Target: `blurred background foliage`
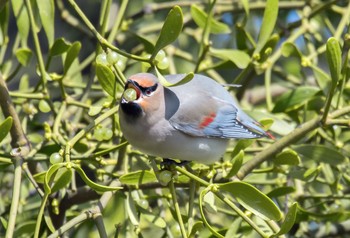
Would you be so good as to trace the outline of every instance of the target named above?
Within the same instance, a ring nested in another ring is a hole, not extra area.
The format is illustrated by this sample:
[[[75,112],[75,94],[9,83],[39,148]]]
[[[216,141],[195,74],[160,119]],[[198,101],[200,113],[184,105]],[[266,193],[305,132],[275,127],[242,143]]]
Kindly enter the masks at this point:
[[[349,173],[350,135],[349,33],[350,3],[344,0],[315,1],[248,1],[244,0],[176,1],[124,1],[1,0],[0,5],[0,143],[0,236],[13,237],[97,237],[253,237],[266,236],[309,237],[347,237],[350,229]],[[196,73],[207,75],[223,84],[240,84],[242,87],[229,87],[247,113],[262,123],[277,139],[268,139],[232,141],[223,159],[212,166],[193,163],[185,167],[162,168],[159,164],[161,158],[150,158],[129,146],[120,132],[118,122],[118,103],[126,78],[134,73],[148,71],[159,74]]]

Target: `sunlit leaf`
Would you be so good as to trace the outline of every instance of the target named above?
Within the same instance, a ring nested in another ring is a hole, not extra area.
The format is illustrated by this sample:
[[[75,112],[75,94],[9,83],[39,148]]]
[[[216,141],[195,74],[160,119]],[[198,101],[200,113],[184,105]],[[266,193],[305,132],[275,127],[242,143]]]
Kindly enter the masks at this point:
[[[190,232],[188,237],[195,237],[195,234],[199,231],[201,231],[204,227],[203,223],[202,221],[198,221],[194,223],[192,227],[191,232]]]
[[[15,54],[16,54],[17,59],[20,63],[21,65],[26,66],[28,65],[32,56],[32,51],[30,49],[26,48],[19,48],[21,49],[17,49]]]
[[[16,21],[19,33],[19,34],[21,38],[22,47],[28,46],[27,45],[27,41],[29,33],[29,29],[30,25],[29,22],[29,18],[26,6],[25,5],[25,1],[11,0],[11,6],[12,6]]]
[[[51,108],[47,101],[42,99],[42,101],[41,99],[38,106],[40,111],[44,113],[47,113],[51,111]]]
[[[58,170],[59,169],[65,165],[65,163],[55,163],[57,164],[53,164],[48,170],[45,175],[44,182],[44,190],[46,194],[50,194],[51,192],[51,184],[54,178],[53,176],[55,175]]]
[[[195,22],[199,27],[204,29],[207,22],[208,16],[208,14],[206,13],[196,5],[194,3],[191,7],[191,13],[192,17]],[[209,25],[210,33],[217,34],[219,34],[230,33],[231,31],[229,27],[225,24],[218,21],[213,18],[212,17],[209,21],[210,27]]]
[[[297,58],[301,59],[302,55],[300,51],[299,50],[296,45],[290,42],[284,42],[281,48],[281,52],[284,57],[288,57],[292,56],[299,57]]]
[[[215,197],[213,193],[209,191],[210,192],[206,193],[204,197],[203,196],[204,206],[208,212],[212,213],[216,213],[217,212],[217,208],[215,204]]]
[[[341,61],[341,50],[340,45],[337,39],[333,37],[332,37],[330,38],[329,38],[326,44],[326,53],[327,59],[331,74],[332,79],[332,83],[335,87],[339,80],[341,71],[342,64]]]
[[[169,12],[161,30],[159,37],[155,45],[154,50],[152,56],[153,59],[161,49],[175,41],[179,35],[182,29],[183,25],[183,16],[181,8],[178,6],[174,6],[170,12]]]
[[[64,63],[64,72],[67,73],[73,62],[73,61],[77,59],[81,48],[81,43],[79,42],[74,42],[71,46],[67,52],[67,54]]]
[[[329,74],[328,74],[320,68],[314,65],[311,65],[311,67],[315,76],[316,81],[319,87],[321,88],[324,93],[324,95],[327,95],[330,89],[331,82],[331,78],[330,78]]]
[[[54,22],[54,18],[55,20],[54,13],[54,1],[52,0],[44,0],[46,1],[42,1],[38,2],[37,6],[38,6],[40,18],[48,40],[50,47],[53,43],[54,39],[54,29],[55,31]]]
[[[60,173],[56,175],[55,181],[54,184],[51,189],[51,193],[53,193],[61,189],[66,187],[70,182],[72,178],[72,169],[63,167],[59,171]]]
[[[287,112],[291,110],[293,110],[303,105],[313,98],[314,95],[320,91],[317,87],[306,86],[302,86],[295,89],[289,91],[285,93],[280,97],[277,99],[273,112]]]
[[[130,192],[127,197],[126,207],[126,211],[128,216],[128,218],[134,226],[138,226],[139,224],[139,217],[138,212],[136,208],[134,198],[133,200],[131,195],[130,197]]]
[[[33,175],[34,180],[38,183],[42,183],[43,184],[45,179],[46,173],[46,171],[43,171],[43,172],[35,174],[36,175]]]
[[[321,166],[316,166],[318,167],[312,167],[306,170],[303,175],[303,180],[307,181],[311,181],[315,179],[319,174],[321,169]]]
[[[89,116],[95,116],[97,115],[102,111],[103,107],[104,106],[90,106],[88,113]]]
[[[152,213],[147,213],[143,212],[142,214],[141,212],[141,217],[145,218],[148,221],[154,225],[161,228],[165,228],[167,224],[163,218],[158,215],[156,215]]]
[[[239,230],[242,226],[242,219],[241,217],[237,217],[231,224],[228,228],[227,232],[226,230],[225,238],[230,238],[235,237],[237,236],[235,235],[240,233]]]
[[[5,138],[10,131],[12,126],[13,121],[12,117],[7,117],[0,125],[0,142]]]
[[[263,17],[262,25],[261,26],[259,35],[257,45],[255,49],[254,54],[259,53],[269,39],[272,33],[276,23],[278,14],[278,0],[267,0],[266,2],[265,9]]]
[[[105,91],[111,96],[114,97],[115,78],[115,77],[111,69],[107,66],[100,64],[96,64],[96,74],[99,82],[104,90]]]
[[[165,87],[170,87],[177,86],[188,83],[194,76],[194,74],[192,72],[185,75],[184,76],[182,79],[176,82],[172,83],[167,80],[157,69],[156,67],[155,69],[159,82]]]
[[[231,159],[232,167],[227,176],[227,178],[229,178],[237,174],[237,173],[241,167],[243,163],[244,153],[243,149],[242,151],[241,149],[240,152],[234,156],[232,160]]]
[[[235,147],[232,153],[231,152],[231,157],[233,157],[237,156],[240,152],[248,147],[253,144],[254,141],[253,140],[245,139],[241,139],[243,140],[239,140],[235,146]]]
[[[201,216],[203,221],[205,225],[211,232],[211,233],[217,237],[223,238],[223,236],[216,231],[209,223],[205,216],[203,208],[204,207],[203,203],[204,197],[209,191],[208,189],[205,189],[201,191],[199,198],[199,207]]]
[[[251,212],[265,220],[274,220],[278,221],[283,217],[281,212],[272,200],[253,186],[249,184],[244,182],[235,181],[219,185],[219,188],[225,191],[230,192],[237,201],[244,207]]]
[[[247,67],[250,62],[250,56],[246,53],[243,51],[231,49],[218,49],[210,48],[210,51],[214,56],[225,60],[229,60],[234,63],[237,67],[243,69]]]
[[[102,185],[96,183],[89,179],[81,167],[75,164],[72,164],[72,166],[78,173],[82,179],[86,184],[87,185],[94,190],[98,192],[102,192],[113,191],[122,189],[122,187],[114,187]]]
[[[276,158],[274,158],[273,162],[278,165],[297,165],[300,163],[300,159],[299,155],[295,151],[290,149],[287,149],[276,155]]]
[[[137,185],[154,182],[157,182],[157,179],[153,171],[141,170],[139,171],[137,171],[125,174],[120,177],[120,182],[124,184],[131,185]]]
[[[240,0],[241,3],[244,9],[246,16],[247,17],[249,17],[249,0]]]
[[[69,48],[70,50],[71,45],[72,44],[68,42],[63,38],[59,38],[55,40],[55,41],[50,49],[50,56],[55,56],[60,55],[68,51]]]

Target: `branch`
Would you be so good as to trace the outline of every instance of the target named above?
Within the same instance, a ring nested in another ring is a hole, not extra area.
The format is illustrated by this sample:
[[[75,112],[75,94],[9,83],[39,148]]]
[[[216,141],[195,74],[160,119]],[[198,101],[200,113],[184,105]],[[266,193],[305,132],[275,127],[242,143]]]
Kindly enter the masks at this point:
[[[10,211],[8,224],[6,233],[6,237],[12,237],[14,232],[18,207],[20,196],[21,183],[22,175],[22,167],[23,159],[29,152],[30,148],[30,144],[25,135],[20,122],[13,103],[9,94],[7,86],[1,73],[0,75],[0,106],[5,117],[12,117],[13,121],[13,124],[10,131],[11,137],[11,145],[13,149],[11,153],[14,157],[13,159],[14,167],[14,174],[13,189],[11,206]]]
[[[243,165],[235,177],[241,180],[262,163],[273,157],[278,153],[284,148],[301,139],[308,133],[316,129],[321,126],[320,122],[322,117],[317,117],[317,118],[309,121],[303,124],[299,127],[286,136],[277,141],[269,147],[256,155],[254,158]],[[335,111],[329,115],[329,119],[331,119],[350,113],[350,105],[341,109]]]

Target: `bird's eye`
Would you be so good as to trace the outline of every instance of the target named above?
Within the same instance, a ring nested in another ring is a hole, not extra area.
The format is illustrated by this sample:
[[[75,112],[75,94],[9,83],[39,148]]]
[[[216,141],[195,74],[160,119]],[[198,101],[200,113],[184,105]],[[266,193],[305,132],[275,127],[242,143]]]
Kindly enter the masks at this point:
[[[145,91],[145,95],[150,96],[152,94],[152,90],[149,88],[148,87]]]

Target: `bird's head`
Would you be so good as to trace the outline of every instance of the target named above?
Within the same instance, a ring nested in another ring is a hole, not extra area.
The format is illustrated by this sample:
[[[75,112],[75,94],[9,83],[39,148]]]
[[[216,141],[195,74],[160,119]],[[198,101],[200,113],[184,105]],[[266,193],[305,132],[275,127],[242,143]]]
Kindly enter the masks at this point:
[[[140,73],[130,77],[127,81],[124,90],[121,100],[121,108],[124,113],[129,116],[133,118],[138,118],[142,116],[158,109],[161,99],[163,92],[163,88],[156,77],[154,75],[146,73]]]

